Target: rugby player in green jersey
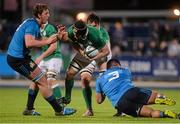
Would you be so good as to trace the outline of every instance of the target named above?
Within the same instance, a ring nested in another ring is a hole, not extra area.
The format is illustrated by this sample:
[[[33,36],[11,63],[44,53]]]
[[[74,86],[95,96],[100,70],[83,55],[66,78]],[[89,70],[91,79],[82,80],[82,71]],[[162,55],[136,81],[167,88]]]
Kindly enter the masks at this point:
[[[98,16],[94,13],[90,13],[88,17],[87,18],[87,23],[92,26],[95,27],[100,30],[104,38],[106,38],[106,42],[110,49],[111,47],[110,38],[108,33],[105,28],[103,28],[100,24],[100,17]],[[110,54],[107,56],[107,60],[102,63],[101,64],[100,66],[99,64],[99,74],[101,75],[106,69],[107,61],[111,59],[112,55],[110,50]],[[87,79],[87,80],[92,78],[92,75],[85,73],[81,73],[81,78],[83,79]],[[117,111],[118,112],[114,115],[112,116],[125,116],[125,114]],[[88,109],[84,115],[88,116],[89,115],[93,115],[90,113],[93,113],[89,110]],[[89,68],[94,68],[90,65],[93,63],[95,62],[93,62],[87,66],[84,70],[88,69]],[[90,80],[89,81],[90,83]],[[88,103],[87,104],[88,106]]]
[[[63,100],[66,104],[70,103],[71,99],[71,94],[72,88],[74,84],[74,76],[78,73],[82,74],[80,73],[83,71],[84,74],[86,72],[82,70],[84,69],[87,65],[88,66],[93,60],[95,64],[92,63],[93,68],[86,69],[86,71],[88,74],[92,74],[96,65],[102,65],[100,64],[107,60],[107,56],[108,56],[110,52],[110,48],[107,43],[107,39],[104,37],[103,36],[100,30],[95,27],[88,25],[84,22],[80,20],[76,22],[72,26],[68,28],[68,30],[67,34],[63,36],[63,38],[66,42],[67,41],[72,44],[73,47],[77,50],[77,54],[75,56],[72,60],[66,74],[65,85],[66,90],[65,91],[65,96]],[[88,110],[92,111],[91,98],[92,94],[91,89],[89,85],[89,80],[81,78],[82,82],[83,93],[86,103]],[[91,46],[95,47],[99,51],[97,55],[96,56],[92,58],[88,58],[84,52],[84,51],[87,46]],[[93,114],[93,112],[89,115],[87,116],[92,116]],[[86,116],[86,112],[85,115],[83,116]]]
[[[62,57],[60,49],[60,44],[61,43],[57,42],[50,45],[47,45],[42,47],[42,52],[43,52],[36,60],[37,63],[39,63],[39,67],[45,72],[46,72],[48,82],[53,91],[53,93],[56,98],[60,98],[61,97],[61,93],[59,84],[57,82],[57,77],[60,72],[60,71],[62,64]],[[43,26],[45,27],[42,27],[41,34],[42,37],[46,38],[57,32],[55,28],[52,24],[48,24],[48,23]]]
[[[90,85],[90,81],[92,80],[92,72],[95,71],[96,63],[95,61],[92,61],[90,64],[83,69],[82,70],[80,75],[82,84],[82,89],[83,95],[86,105],[87,109],[85,113],[84,112],[83,116],[92,116],[94,115],[92,105],[92,93]],[[110,52],[106,58],[105,56],[99,64],[98,62],[99,72],[100,74],[106,70],[106,62],[110,59],[111,59],[112,54],[111,56],[110,44],[110,40],[108,32],[104,28],[100,26],[100,19],[95,13],[91,13],[87,18],[87,24],[97,28],[101,32],[103,37],[105,40],[105,41],[109,48]]]

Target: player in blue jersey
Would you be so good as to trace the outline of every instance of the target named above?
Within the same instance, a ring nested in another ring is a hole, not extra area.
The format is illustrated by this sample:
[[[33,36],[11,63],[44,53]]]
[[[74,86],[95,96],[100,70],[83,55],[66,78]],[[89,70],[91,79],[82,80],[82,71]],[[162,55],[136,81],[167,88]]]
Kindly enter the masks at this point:
[[[39,89],[42,95],[46,100],[53,108],[55,112],[55,115],[59,116],[60,115],[69,115],[75,113],[75,110],[72,109],[62,108],[56,100],[52,93],[51,89],[48,86],[47,79],[45,75],[37,65],[31,58],[29,54],[30,50],[30,48],[35,47],[39,47],[56,42],[57,40],[62,38],[62,32],[60,33],[55,34],[50,37],[46,39],[41,39],[40,34],[40,27],[48,21],[50,15],[49,10],[47,5],[43,4],[37,4],[33,9],[33,14],[34,18],[30,18],[25,20],[17,29],[12,39],[8,49],[7,61],[10,67],[32,81],[36,84],[35,87],[30,87],[28,95],[28,101],[26,110],[22,113],[25,115],[41,115],[37,112],[36,112],[34,108],[32,103],[33,103],[37,95],[37,92]]]
[[[121,67],[120,63],[117,59],[112,59],[108,61],[107,66],[107,71],[105,72],[97,79],[96,84],[96,99],[97,103],[101,104],[105,99],[106,95],[114,107],[119,111],[132,116],[135,117],[144,117],[163,118],[167,117],[172,118],[180,118],[180,114],[177,114],[169,110],[162,111],[158,110],[155,110],[147,106],[150,104],[158,104],[171,105],[175,105],[176,103],[175,101],[170,98],[168,98],[164,95],[149,89],[146,89],[135,87],[132,81],[132,78],[130,70],[126,68]]]

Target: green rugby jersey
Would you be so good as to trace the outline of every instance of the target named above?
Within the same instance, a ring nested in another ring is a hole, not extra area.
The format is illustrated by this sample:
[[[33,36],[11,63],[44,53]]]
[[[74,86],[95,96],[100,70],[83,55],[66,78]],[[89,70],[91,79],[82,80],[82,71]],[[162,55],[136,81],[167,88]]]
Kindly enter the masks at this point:
[[[68,30],[68,36],[72,41],[73,43],[71,44],[78,44],[80,45],[82,49],[84,49],[88,46],[90,45],[91,46],[95,47],[96,49],[100,49],[104,47],[106,43],[106,39],[101,32],[101,31],[96,28],[92,26],[88,26],[90,25],[87,26],[88,30],[87,38],[83,40],[84,39],[77,40],[74,35],[73,30],[73,26],[69,27]]]
[[[53,25],[51,24],[46,24],[44,28],[41,30],[41,34],[42,38],[47,38],[56,33],[57,31]],[[57,47],[55,51],[52,52],[54,53],[52,53],[43,59],[44,60],[46,61],[52,58],[61,58],[62,60],[62,55],[60,49],[60,44],[61,43],[57,42]],[[42,47],[42,52],[46,51],[49,47],[51,45],[46,45]]]

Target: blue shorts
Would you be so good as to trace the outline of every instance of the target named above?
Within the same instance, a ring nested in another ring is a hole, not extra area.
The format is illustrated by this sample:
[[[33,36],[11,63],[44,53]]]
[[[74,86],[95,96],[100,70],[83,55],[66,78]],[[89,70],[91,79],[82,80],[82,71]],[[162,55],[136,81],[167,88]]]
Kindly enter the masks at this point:
[[[149,89],[147,89],[135,87],[130,89],[120,98],[120,99],[117,104],[116,109],[119,109],[117,110],[124,113],[135,117],[139,116],[139,113],[143,105],[147,105],[149,99],[152,93],[153,92]]]
[[[19,58],[13,57],[9,55],[7,55],[7,61],[9,66],[14,70],[18,72],[22,75],[26,77],[31,80],[33,80],[29,78],[29,76],[31,73],[32,72],[38,67],[36,63],[29,57],[25,58]]]

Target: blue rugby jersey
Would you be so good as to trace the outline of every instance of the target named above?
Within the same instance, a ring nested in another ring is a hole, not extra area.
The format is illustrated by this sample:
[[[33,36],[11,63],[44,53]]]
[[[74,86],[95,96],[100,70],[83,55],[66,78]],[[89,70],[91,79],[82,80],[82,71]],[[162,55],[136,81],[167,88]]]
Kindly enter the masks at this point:
[[[25,43],[25,35],[28,34],[33,36],[37,39],[40,38],[40,28],[38,22],[33,18],[29,18],[22,22],[22,24],[17,28],[15,33],[14,34],[13,38],[11,40],[8,50],[7,54],[17,58],[25,58],[23,57],[28,56],[30,51],[29,48],[26,48]]]
[[[99,93],[104,93],[108,98],[111,102],[114,107],[116,106],[119,100],[123,95],[126,91],[134,87],[133,83],[132,82],[132,76],[130,70],[127,68],[118,67],[114,67],[110,69],[109,69],[105,72],[97,79],[96,84],[96,92]]]

